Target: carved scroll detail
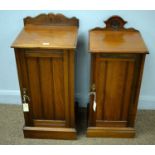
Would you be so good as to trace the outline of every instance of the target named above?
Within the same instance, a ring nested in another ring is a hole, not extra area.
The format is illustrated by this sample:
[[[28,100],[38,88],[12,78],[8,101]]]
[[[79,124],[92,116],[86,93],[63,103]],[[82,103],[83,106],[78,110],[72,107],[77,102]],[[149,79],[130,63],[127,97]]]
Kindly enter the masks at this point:
[[[127,22],[122,19],[121,17],[117,16],[113,16],[111,17],[103,23],[107,24],[106,25],[106,28],[109,29],[124,29],[124,26]]]
[[[91,30],[113,30],[117,31],[121,30],[132,31],[139,31],[133,28],[125,28],[124,25],[128,22],[124,20],[122,20],[124,19],[119,16],[115,16],[117,15],[111,17],[107,20],[103,22],[106,24],[106,27],[103,28],[97,27]]]
[[[55,25],[74,26],[79,26],[79,21],[76,17],[68,18],[66,17],[62,14],[56,14],[50,13],[48,14],[41,14],[35,17],[31,17],[29,16],[25,18],[24,19],[24,23],[25,27],[27,25],[51,25],[51,26]]]

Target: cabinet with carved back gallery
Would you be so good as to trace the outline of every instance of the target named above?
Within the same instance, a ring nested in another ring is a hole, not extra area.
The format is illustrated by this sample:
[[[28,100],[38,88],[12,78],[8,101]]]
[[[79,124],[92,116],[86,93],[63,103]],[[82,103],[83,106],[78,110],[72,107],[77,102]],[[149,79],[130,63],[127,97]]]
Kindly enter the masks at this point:
[[[143,70],[145,57],[148,52],[148,50],[145,44],[139,31],[133,28],[125,28],[124,26],[127,22],[118,16],[113,16],[106,21],[105,20],[106,28],[101,28],[97,27],[89,31],[89,48],[91,55],[91,81],[90,100],[88,122],[87,137],[135,137],[135,129],[134,127],[137,110],[138,101]]]
[[[23,128],[24,136],[30,138],[45,138],[68,139],[76,139],[75,121],[74,102],[74,54],[76,46],[77,41],[77,37],[79,22],[77,18],[68,18],[61,14],[42,14],[35,17],[26,17],[24,20],[24,27],[12,45],[15,51],[20,87],[23,105],[24,116],[25,120],[25,124]]]

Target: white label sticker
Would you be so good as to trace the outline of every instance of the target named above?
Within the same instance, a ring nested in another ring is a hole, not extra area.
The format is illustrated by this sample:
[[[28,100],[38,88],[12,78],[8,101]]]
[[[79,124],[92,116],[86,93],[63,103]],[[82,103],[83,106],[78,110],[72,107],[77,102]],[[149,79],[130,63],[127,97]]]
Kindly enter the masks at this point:
[[[28,103],[23,103],[23,111],[25,112],[29,112],[29,108]]]
[[[46,46],[47,46],[51,43],[47,42],[43,42],[42,44]]]

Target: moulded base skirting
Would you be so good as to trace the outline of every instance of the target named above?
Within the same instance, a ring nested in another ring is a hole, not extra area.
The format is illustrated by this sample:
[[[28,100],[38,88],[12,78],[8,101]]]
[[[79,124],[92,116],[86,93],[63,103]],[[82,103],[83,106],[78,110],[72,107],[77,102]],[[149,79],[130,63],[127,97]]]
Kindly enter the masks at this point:
[[[125,128],[119,127],[121,128],[117,127],[118,128],[114,127],[116,128],[112,127],[88,127],[87,132],[87,137],[104,137],[119,138],[134,138],[135,136],[135,130],[134,128],[130,128],[124,127]]]
[[[24,127],[23,130],[25,139],[26,138],[31,138],[46,139],[60,139],[69,140],[73,140],[77,138],[76,131],[74,128],[58,128],[42,127]]]

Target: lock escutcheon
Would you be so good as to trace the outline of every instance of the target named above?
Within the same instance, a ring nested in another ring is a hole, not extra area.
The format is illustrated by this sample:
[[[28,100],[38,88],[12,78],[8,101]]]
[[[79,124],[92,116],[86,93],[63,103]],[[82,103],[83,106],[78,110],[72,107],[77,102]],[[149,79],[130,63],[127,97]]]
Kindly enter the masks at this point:
[[[95,84],[92,84],[91,88],[91,92],[95,92],[96,90]]]
[[[27,94],[27,89],[25,88],[23,88],[23,98],[22,96],[23,103],[27,103],[25,102],[30,101],[30,99],[28,95]]]

